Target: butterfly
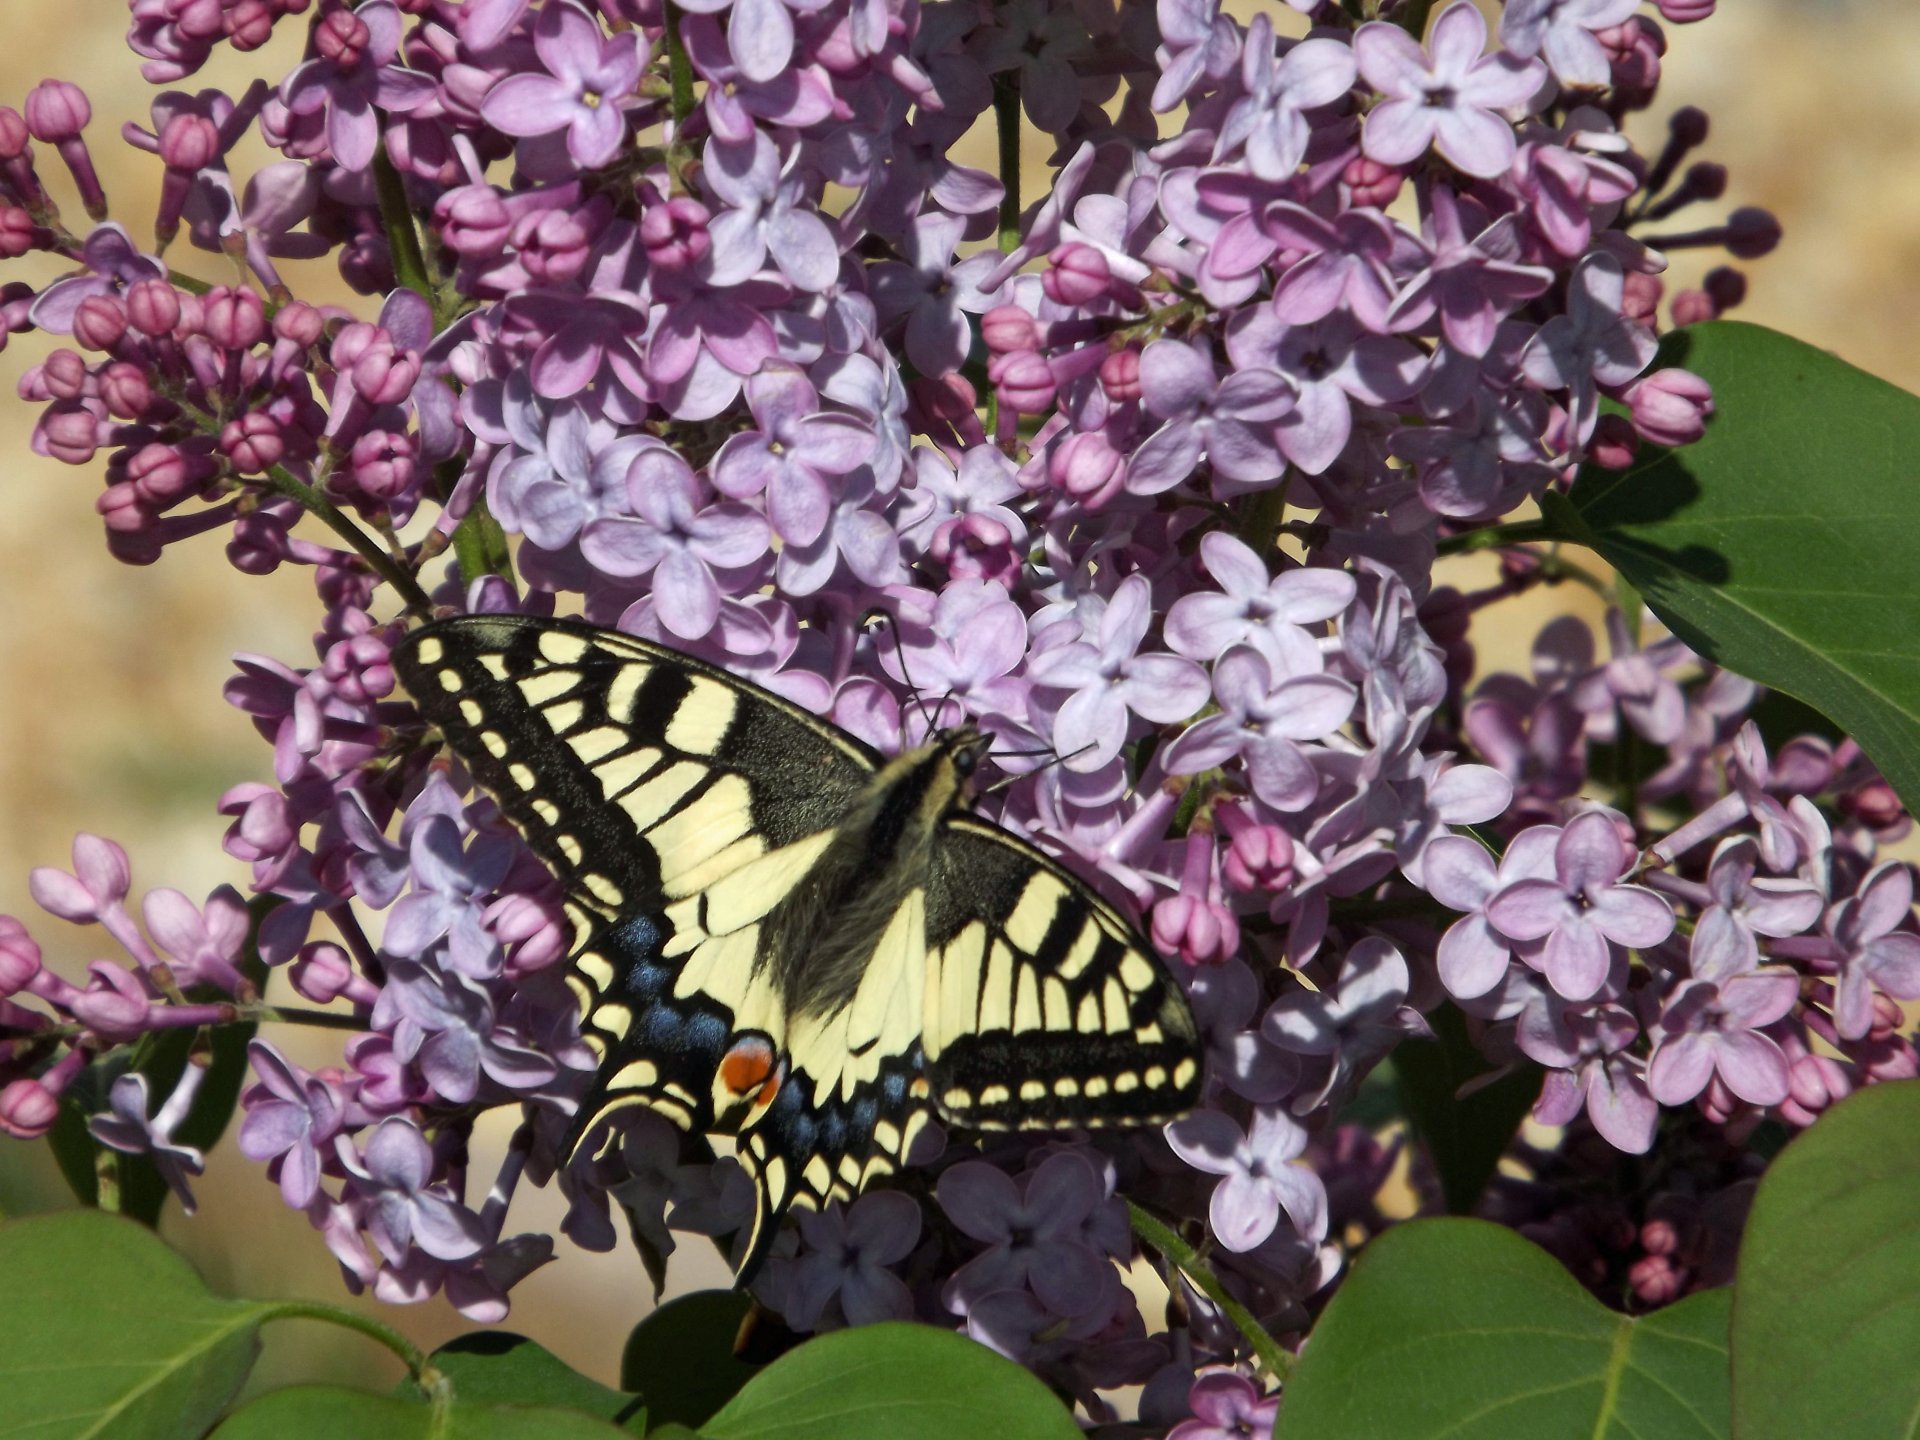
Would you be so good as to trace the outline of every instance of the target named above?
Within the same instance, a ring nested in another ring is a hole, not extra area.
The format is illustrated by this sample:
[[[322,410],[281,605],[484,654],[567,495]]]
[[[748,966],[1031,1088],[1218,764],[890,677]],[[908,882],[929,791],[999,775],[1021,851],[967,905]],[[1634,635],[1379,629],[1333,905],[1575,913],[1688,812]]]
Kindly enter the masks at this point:
[[[930,1118],[978,1130],[1025,1130],[1163,1122],[1190,1108],[1199,1094],[1201,1046],[1185,999],[1140,931],[1054,858],[968,809],[988,738],[971,724],[945,730],[892,758],[790,701],[707,662],[625,634],[564,620],[488,614],[443,620],[413,630],[393,651],[395,673],[422,713],[564,885],[577,946],[568,973],[584,1040],[601,1062],[565,1148],[591,1144],[606,1116],[643,1106],[691,1133],[734,1136],[735,1155],[755,1184],[755,1212],[739,1275],[753,1274],[790,1205],[818,1208],[898,1169]]]

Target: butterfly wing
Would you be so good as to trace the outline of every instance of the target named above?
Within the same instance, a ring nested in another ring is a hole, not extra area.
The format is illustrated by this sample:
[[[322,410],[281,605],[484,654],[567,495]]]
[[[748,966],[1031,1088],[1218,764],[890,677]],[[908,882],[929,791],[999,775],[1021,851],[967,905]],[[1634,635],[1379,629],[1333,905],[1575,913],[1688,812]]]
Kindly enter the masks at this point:
[[[759,920],[806,869],[840,816],[871,781],[879,759],[867,746],[779,697],[691,657],[625,635],[571,622],[517,616],[468,616],[424,626],[395,647],[395,671],[422,711],[564,885],[579,944],[568,979],[579,1004],[583,1037],[603,1061],[595,1091],[583,1104],[574,1139],[610,1110],[638,1104],[657,1110],[682,1127],[705,1132],[725,1117],[724,1078],[741,1085],[778,1062],[779,998],[758,966]]]
[[[972,816],[960,815],[944,826],[927,892],[927,979],[923,1045],[933,1102],[945,1119],[974,1128],[994,1130],[1142,1124],[1165,1120],[1188,1110],[1199,1096],[1201,1048],[1191,1014],[1161,962],[1120,914],[1060,864],[1012,834]]]

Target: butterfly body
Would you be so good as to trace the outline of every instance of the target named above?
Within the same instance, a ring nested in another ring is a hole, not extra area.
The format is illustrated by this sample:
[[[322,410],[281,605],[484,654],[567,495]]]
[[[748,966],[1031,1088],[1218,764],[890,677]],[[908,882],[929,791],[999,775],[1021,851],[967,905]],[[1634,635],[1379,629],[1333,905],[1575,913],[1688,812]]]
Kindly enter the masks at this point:
[[[600,1069],[567,1144],[590,1143],[606,1115],[641,1105],[693,1133],[735,1135],[737,1156],[756,1182],[756,1216],[741,1273],[757,1264],[789,1204],[821,1205],[899,1167],[930,1117],[982,1130],[1150,1123],[1182,1112],[1199,1093],[1199,1044],[1185,1002],[1136,928],[1056,860],[970,812],[973,773],[988,745],[978,729],[959,726],[891,759],[788,701],[695,658],[629,636],[568,621],[472,615],[421,627],[395,648],[395,671],[427,717],[565,885],[578,946],[567,978]]]

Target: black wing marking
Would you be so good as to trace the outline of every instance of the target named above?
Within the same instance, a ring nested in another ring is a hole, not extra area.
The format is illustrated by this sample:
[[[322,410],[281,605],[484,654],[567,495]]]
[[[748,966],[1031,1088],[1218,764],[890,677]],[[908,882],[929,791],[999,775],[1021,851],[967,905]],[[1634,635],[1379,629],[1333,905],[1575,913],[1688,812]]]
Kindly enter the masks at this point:
[[[1115,910],[1056,862],[1022,840],[977,818],[961,815],[946,824],[936,851],[927,904],[929,1020],[923,1041],[933,1102],[944,1117],[977,1129],[1021,1129],[1140,1124],[1169,1119],[1190,1108],[1199,1094],[1201,1048],[1188,1006],[1152,948]]]

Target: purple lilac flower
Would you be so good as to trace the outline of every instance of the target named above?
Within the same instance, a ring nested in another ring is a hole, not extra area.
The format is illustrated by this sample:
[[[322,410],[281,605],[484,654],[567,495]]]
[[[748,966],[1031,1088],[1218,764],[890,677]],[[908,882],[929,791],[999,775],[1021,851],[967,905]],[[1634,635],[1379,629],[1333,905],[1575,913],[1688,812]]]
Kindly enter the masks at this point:
[[[1598,417],[1598,385],[1622,385],[1639,374],[1653,358],[1656,342],[1650,331],[1623,316],[1624,273],[1618,259],[1601,251],[1582,261],[1571,282],[1567,313],[1551,317],[1529,343],[1521,358],[1522,369],[1528,381],[1544,389],[1568,391],[1572,436],[1582,445],[1590,437]]]
[[[1294,43],[1278,55],[1269,17],[1257,13],[1249,25],[1243,48],[1242,82],[1246,92],[1227,113],[1215,145],[1215,160],[1242,148],[1252,172],[1263,181],[1279,181],[1291,177],[1305,155],[1310,128],[1303,112],[1332,104],[1352,89],[1356,73],[1355,52],[1344,43],[1330,39],[1310,39]]]
[[[1251,1130],[1244,1133],[1232,1116],[1204,1108],[1166,1126],[1168,1144],[1181,1159],[1198,1170],[1223,1177],[1213,1190],[1208,1221],[1215,1236],[1231,1251],[1253,1250],[1271,1235],[1283,1210],[1297,1233],[1316,1242],[1326,1237],[1326,1190],[1308,1168],[1293,1163],[1307,1148],[1307,1132],[1282,1109],[1256,1105]]]
[[[175,1090],[149,1119],[148,1077],[138,1072],[117,1077],[109,1091],[108,1112],[90,1118],[88,1132],[97,1140],[120,1153],[145,1155],[154,1165],[187,1214],[193,1214],[196,1206],[185,1177],[205,1173],[203,1151],[174,1142],[173,1131],[187,1117],[206,1072],[199,1064],[188,1063]]]
[[[1546,941],[1540,958],[1547,978],[1557,992],[1571,1000],[1589,999],[1605,982],[1612,964],[1611,943],[1639,949],[1655,945],[1672,933],[1675,921],[1670,905],[1653,891],[1619,882],[1635,858],[1612,819],[1601,812],[1590,812],[1570,822],[1555,843],[1553,878],[1520,877],[1506,884],[1485,902],[1486,920],[1500,932],[1520,941]]]
[[[1273,664],[1299,674],[1320,669],[1318,641],[1304,627],[1334,618],[1348,607],[1357,592],[1352,577],[1343,571],[1299,568],[1270,577],[1266,564],[1243,542],[1224,532],[1212,532],[1201,538],[1199,555],[1209,575],[1221,586],[1218,592],[1189,593],[1173,603],[1164,626],[1170,648],[1195,660],[1217,659],[1238,643],[1253,646]]]
[[[634,94],[647,60],[646,40],[635,32],[606,36],[593,16],[570,0],[547,0],[533,26],[533,47],[548,74],[519,73],[507,75],[488,92],[482,107],[483,118],[508,135],[537,137],[565,129],[567,150],[573,161],[583,169],[597,168],[611,161],[625,141],[627,122],[620,103]]]
[[[1647,1077],[1652,1096],[1664,1105],[1681,1105],[1698,1095],[1716,1075],[1736,1097],[1758,1106],[1776,1105],[1788,1096],[1788,1063],[1777,1042],[1761,1031],[1793,1008],[1800,987],[1796,975],[1784,967],[1764,967],[1719,979],[1693,979],[1682,982],[1661,1011]]]
[[[238,1145],[250,1159],[274,1161],[283,1198],[290,1207],[304,1210],[318,1194],[323,1152],[330,1155],[332,1142],[351,1118],[348,1098],[337,1086],[288,1062],[271,1046],[256,1040],[249,1044],[249,1060],[261,1082],[242,1098],[246,1114],[239,1131]]]
[[[1472,176],[1492,177],[1506,170],[1517,149],[1511,124],[1496,112],[1526,108],[1546,78],[1545,66],[1502,51],[1485,55],[1486,23],[1471,4],[1457,3],[1447,7],[1432,24],[1430,51],[1395,23],[1373,21],[1357,30],[1352,46],[1360,77],[1388,97],[1368,114],[1362,141],[1367,155],[1391,166],[1410,163],[1432,146],[1450,163]]]
[[[1284,468],[1274,424],[1294,407],[1294,386],[1274,369],[1238,369],[1221,382],[1207,343],[1190,346],[1180,341],[1160,340],[1146,346],[1139,360],[1141,395],[1148,410],[1165,422],[1137,450],[1127,470],[1126,487],[1135,494],[1156,495],[1188,479],[1204,455],[1216,477],[1215,494],[1225,494],[1278,477]]]
[[[1245,1437],[1270,1436],[1279,1410],[1279,1395],[1264,1397],[1249,1379],[1230,1370],[1201,1373],[1194,1381],[1187,1401],[1193,1417],[1177,1424],[1168,1432],[1167,1440],[1241,1440]]]
[[[826,527],[832,508],[831,491],[834,481],[860,465],[873,452],[873,433],[852,417],[821,412],[817,391],[797,367],[769,364],[746,382],[746,400],[757,428],[731,437],[715,456],[710,470],[715,488],[732,499],[743,500],[765,493],[768,518],[785,542],[804,545],[814,542]]]
[[[1280,811],[1296,811],[1313,802],[1320,780],[1299,741],[1323,739],[1351,715],[1356,692],[1348,681],[1323,674],[1278,672],[1263,653],[1252,645],[1235,645],[1214,664],[1213,688],[1221,712],[1197,722],[1167,748],[1165,764],[1174,773],[1198,773],[1238,756],[1244,763],[1253,794]]]
[[[350,171],[364,171],[371,165],[379,137],[378,113],[405,114],[432,102],[436,91],[430,76],[393,64],[400,50],[402,15],[390,0],[371,0],[354,10],[336,10],[325,16],[316,32],[317,55],[291,74],[280,91],[286,107],[296,117],[324,114],[327,146],[335,163]]]
[[[907,359],[924,375],[940,375],[958,369],[967,356],[973,337],[967,314],[983,314],[994,305],[997,291],[982,284],[1000,257],[987,251],[960,261],[954,254],[966,228],[965,218],[932,211],[916,218],[901,240],[904,262],[884,261],[872,268],[870,285],[873,299],[883,326],[905,321],[903,343]]]
[[[374,1128],[359,1159],[345,1161],[368,1205],[367,1232],[389,1264],[401,1265],[414,1245],[438,1260],[459,1260],[478,1253],[485,1242],[477,1216],[433,1189],[431,1152],[419,1130],[404,1120],[390,1116]]]
[[[709,634],[718,619],[723,592],[715,572],[738,571],[767,554],[772,534],[762,513],[737,502],[712,503],[700,481],[680,456],[663,445],[642,448],[629,465],[626,481],[632,516],[607,515],[588,523],[581,535],[581,550],[587,560],[607,574],[624,578],[653,574],[660,621],[673,635],[693,641]]]
[[[1277,439],[1281,452],[1309,475],[1324,473],[1345,448],[1353,430],[1353,401],[1382,406],[1407,397],[1417,388],[1425,360],[1407,340],[1367,333],[1343,311],[1307,327],[1286,324],[1270,304],[1240,312],[1228,329],[1227,349],[1235,366],[1245,371],[1271,365],[1296,387],[1295,404],[1278,420]]]
[[[1054,721],[1053,738],[1066,768],[1091,772],[1113,759],[1127,738],[1129,712],[1158,725],[1185,719],[1205,704],[1207,685],[1204,672],[1191,661],[1173,655],[1139,651],[1152,621],[1150,585],[1140,576],[1124,579],[1092,623],[1082,620],[1088,637],[1037,654],[1028,667],[1028,677],[1035,685],[1072,691]]]
[[[716,138],[707,142],[704,178],[724,206],[710,224],[709,282],[718,287],[734,286],[754,275],[769,258],[787,280],[802,290],[818,293],[833,285],[839,270],[839,245],[825,221],[806,203],[800,178],[784,168],[772,140],[757,130],[749,142],[730,145]]]
[[[1874,990],[1901,999],[1920,999],[1920,937],[1911,928],[1913,911],[1913,870],[1903,862],[1887,862],[1875,868],[1861,883],[1855,896],[1841,902],[1829,917],[1830,931],[1839,960],[1839,980],[1834,1011],[1836,1028],[1846,1039],[1857,1039],[1868,1033]]]
[[[1612,68],[1606,52],[1593,33],[1618,26],[1635,13],[1638,0],[1509,0],[1501,16],[1500,35],[1503,45],[1519,56],[1543,55],[1556,78],[1566,86],[1598,87],[1610,83]]]

